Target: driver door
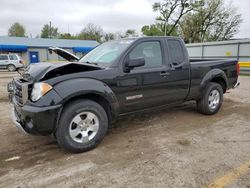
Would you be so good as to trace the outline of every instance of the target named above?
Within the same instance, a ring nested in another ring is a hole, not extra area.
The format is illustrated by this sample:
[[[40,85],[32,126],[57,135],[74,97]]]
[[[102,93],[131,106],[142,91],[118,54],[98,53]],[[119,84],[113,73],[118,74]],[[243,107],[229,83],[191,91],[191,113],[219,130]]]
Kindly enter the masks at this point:
[[[148,41],[143,41],[139,43],[130,51],[125,59],[128,59],[128,61],[140,58],[145,58],[145,65],[141,67],[137,67],[131,70],[127,73],[123,73],[118,79],[118,87],[119,95],[118,95],[121,107],[121,113],[125,113],[143,109],[155,106],[161,105],[167,89],[166,84],[166,76],[168,73],[168,69],[164,62],[165,60],[163,55],[162,42],[161,40],[152,40]]]

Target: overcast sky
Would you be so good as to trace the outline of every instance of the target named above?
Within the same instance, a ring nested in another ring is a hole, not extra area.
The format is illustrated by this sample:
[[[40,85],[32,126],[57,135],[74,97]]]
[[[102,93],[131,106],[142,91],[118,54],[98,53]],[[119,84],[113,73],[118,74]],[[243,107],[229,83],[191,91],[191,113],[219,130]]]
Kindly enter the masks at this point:
[[[58,27],[60,32],[69,32],[73,34],[79,33],[86,24],[90,22],[101,26],[105,32],[122,32],[130,28],[140,31],[141,27],[146,24],[154,23],[156,14],[152,12],[152,3],[158,0],[38,0],[0,0],[0,35],[7,35],[8,28],[15,22],[19,22],[25,26],[27,35],[31,35],[34,37],[39,34],[43,25],[51,21],[53,26]],[[226,0],[227,3],[232,3],[238,7],[240,13],[242,14],[243,22],[241,26],[240,33],[235,37],[242,38],[250,38],[250,0],[240,0],[234,1],[230,0]]]

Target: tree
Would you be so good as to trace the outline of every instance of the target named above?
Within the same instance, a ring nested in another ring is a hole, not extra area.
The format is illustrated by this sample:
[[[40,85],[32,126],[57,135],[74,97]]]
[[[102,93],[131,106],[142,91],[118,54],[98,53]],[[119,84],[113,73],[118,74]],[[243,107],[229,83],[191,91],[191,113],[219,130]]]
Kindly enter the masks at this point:
[[[234,6],[224,7],[223,4],[222,4],[219,11],[218,16],[214,23],[215,23],[213,27],[209,28],[209,37],[206,39],[211,41],[226,40],[231,39],[235,34],[239,32],[240,24],[242,23],[241,14],[238,14],[237,12],[237,8],[233,7]]]
[[[106,33],[105,35],[104,33],[103,39],[104,37],[104,41],[108,41],[113,40],[115,39],[115,35],[112,33]]]
[[[45,24],[42,29],[41,34],[41,38],[58,38],[59,33],[58,32],[58,28],[50,26],[49,24]]]
[[[138,34],[136,34],[136,30],[132,29],[127,29],[125,33],[125,37],[134,37]]]
[[[86,26],[81,32],[78,36],[79,39],[88,40],[97,40],[95,41],[101,42],[101,41],[103,34],[103,29],[99,26],[94,25],[93,23],[90,23],[86,25]]]
[[[183,16],[184,16],[190,12],[196,7],[198,6],[200,1],[196,0],[164,0],[163,3],[157,2],[153,4],[153,11],[159,13],[159,16],[155,19],[162,25],[158,28],[164,29],[164,34],[167,35],[175,35],[177,30],[177,27]]]
[[[25,27],[19,23],[18,22],[14,23],[9,29],[8,32],[8,36],[23,37],[25,37]]]
[[[58,38],[61,39],[69,39],[73,40],[78,39],[78,37],[74,35],[72,35],[69,33],[59,33]]]
[[[71,39],[72,37],[70,33],[60,33],[58,38],[61,39]]]
[[[241,15],[237,13],[237,9],[232,6],[225,6],[224,0],[203,0],[201,6],[194,11],[195,12],[190,13],[181,21],[180,26],[180,33],[183,37],[186,42],[199,42],[210,41],[227,40],[233,37],[239,30],[240,23],[242,22]]]
[[[151,36],[158,35],[180,35],[184,38],[185,42],[202,42],[206,41],[227,40],[233,37],[239,30],[240,23],[242,22],[241,15],[237,13],[237,9],[231,5],[226,5],[224,0],[164,0],[163,3],[153,3],[153,11],[160,13],[156,19],[156,23],[151,25],[143,26],[142,29],[143,34]]]
[[[153,24],[151,25],[147,25],[143,26],[141,30],[144,35],[149,36],[164,36],[164,32],[160,24]]]
[[[158,2],[154,3],[153,6],[153,11],[158,13],[159,15],[156,19],[156,24],[148,26],[143,28],[144,34],[150,33],[150,35],[156,35],[160,33],[164,33],[164,35],[177,35],[178,27],[179,24],[183,16],[184,16],[193,10],[199,5],[200,1],[201,0],[164,0],[162,3]]]
[[[142,31],[144,35],[148,35],[149,34],[150,36],[157,35],[177,35],[178,33],[178,27],[181,20],[185,15],[192,11],[198,6],[199,6],[201,0],[165,0],[161,3],[162,2],[157,2],[153,4],[153,11],[158,13],[159,14],[157,18],[156,19],[156,23],[152,25],[143,26]]]

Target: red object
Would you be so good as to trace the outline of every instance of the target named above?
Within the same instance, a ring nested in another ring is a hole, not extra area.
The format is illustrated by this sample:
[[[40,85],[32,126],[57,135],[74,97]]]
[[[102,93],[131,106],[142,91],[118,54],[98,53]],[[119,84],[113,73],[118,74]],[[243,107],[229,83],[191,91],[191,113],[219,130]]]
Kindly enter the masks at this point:
[[[19,63],[22,64],[23,64],[23,60],[20,60]]]
[[[240,65],[241,64],[237,63],[236,67],[237,77],[239,75],[240,71]]]

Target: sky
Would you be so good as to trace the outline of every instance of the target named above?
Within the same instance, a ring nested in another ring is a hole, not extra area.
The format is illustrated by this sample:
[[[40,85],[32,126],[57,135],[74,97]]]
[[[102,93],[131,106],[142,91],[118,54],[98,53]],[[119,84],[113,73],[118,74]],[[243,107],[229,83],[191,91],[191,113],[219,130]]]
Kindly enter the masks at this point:
[[[154,23],[156,15],[152,10],[152,3],[158,0],[38,0],[0,0],[0,10],[1,14],[0,19],[0,35],[7,35],[8,29],[14,22],[19,22],[25,26],[26,30],[26,34],[30,37],[34,37],[39,34],[44,24],[52,22],[52,26],[58,27],[60,33],[61,32],[75,34],[79,33],[87,23],[93,23],[102,27],[105,32],[123,32],[128,29],[135,29],[139,32],[143,25]],[[225,0],[228,4],[233,4],[238,7],[238,11],[242,14],[243,22],[241,25],[240,32],[234,37],[241,38],[250,38],[250,0]]]

